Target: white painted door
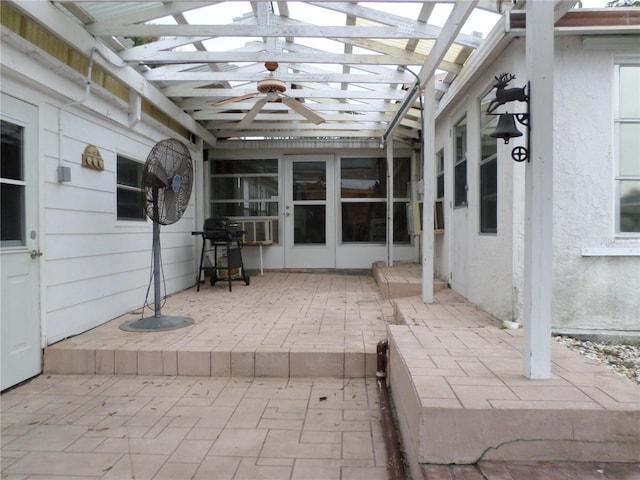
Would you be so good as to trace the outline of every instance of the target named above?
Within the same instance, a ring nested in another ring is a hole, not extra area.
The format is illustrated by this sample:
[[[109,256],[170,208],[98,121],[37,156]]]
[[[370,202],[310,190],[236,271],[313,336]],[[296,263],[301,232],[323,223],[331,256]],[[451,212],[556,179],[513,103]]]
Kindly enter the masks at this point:
[[[299,155],[301,156],[285,156],[285,193],[284,212],[285,268],[335,268],[336,231],[335,208],[335,168],[333,155]]]
[[[0,333],[1,341],[1,390],[6,389],[41,372],[41,359],[39,277],[39,238],[37,213],[38,209],[37,201],[38,197],[37,177],[38,173],[37,110],[34,106],[2,93],[1,104],[1,160],[0,179],[1,201],[0,223],[1,237],[0,245],[1,307]]]

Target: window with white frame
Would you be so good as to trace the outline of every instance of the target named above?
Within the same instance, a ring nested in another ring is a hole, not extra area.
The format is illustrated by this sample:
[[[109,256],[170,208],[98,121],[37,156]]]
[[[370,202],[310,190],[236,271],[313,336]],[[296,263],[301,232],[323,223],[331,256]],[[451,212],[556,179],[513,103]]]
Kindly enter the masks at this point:
[[[633,62],[619,62],[616,66],[616,75],[618,90],[615,120],[616,155],[616,233],[624,236],[628,235],[637,236],[640,232],[640,60]]]
[[[141,221],[146,219],[145,208],[145,201],[143,185],[143,177],[145,164],[119,155],[117,157],[117,220],[126,220]]]
[[[278,159],[238,159],[230,160],[216,159],[211,162],[211,206],[210,211],[212,217],[228,217],[238,220],[253,218],[278,220],[278,197],[279,193],[278,172]]]
[[[444,160],[444,150],[440,149],[436,154],[437,181],[436,192],[436,199],[444,199],[445,193],[445,183]]]
[[[489,135],[495,130],[497,122],[497,116],[486,114],[489,103],[495,98],[493,89],[480,99],[480,109],[481,113],[480,124],[480,152],[479,199],[480,233],[497,233],[497,202],[498,198],[497,179],[497,140]]]
[[[340,160],[340,193],[342,228],[342,243],[382,243],[386,242],[387,208],[387,162],[385,157],[375,157],[349,158],[345,157]],[[407,225],[406,205],[409,200],[410,158],[394,158],[393,167],[393,181],[394,243],[409,243],[410,240]]]
[[[453,194],[454,200],[454,207],[467,206],[467,119],[465,115],[462,120],[457,123],[454,128],[454,190]]]

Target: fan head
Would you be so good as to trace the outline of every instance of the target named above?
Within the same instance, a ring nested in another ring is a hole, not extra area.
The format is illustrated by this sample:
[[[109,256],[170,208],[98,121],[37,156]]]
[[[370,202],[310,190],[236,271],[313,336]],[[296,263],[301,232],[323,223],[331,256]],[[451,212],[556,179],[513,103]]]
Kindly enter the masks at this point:
[[[169,225],[178,221],[182,216],[188,205],[192,189],[193,179],[193,165],[189,149],[181,142],[174,139],[166,139],[157,143],[152,149],[147,158],[143,176],[143,183],[145,191],[145,208],[147,216],[153,221],[161,225]]]

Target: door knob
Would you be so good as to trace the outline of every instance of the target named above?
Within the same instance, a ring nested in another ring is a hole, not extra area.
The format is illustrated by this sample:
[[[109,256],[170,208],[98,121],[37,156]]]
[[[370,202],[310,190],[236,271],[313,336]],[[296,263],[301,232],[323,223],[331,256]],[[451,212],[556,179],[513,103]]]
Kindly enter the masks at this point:
[[[32,250],[30,253],[31,258],[34,259],[42,256],[43,254],[44,253],[38,250]]]

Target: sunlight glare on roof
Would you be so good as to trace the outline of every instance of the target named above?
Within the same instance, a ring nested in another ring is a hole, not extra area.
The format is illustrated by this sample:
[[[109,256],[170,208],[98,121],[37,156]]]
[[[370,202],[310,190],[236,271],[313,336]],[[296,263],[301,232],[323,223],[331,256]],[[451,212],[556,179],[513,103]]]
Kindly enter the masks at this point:
[[[332,11],[326,8],[323,8],[299,2],[287,2],[289,10],[289,17],[296,20],[315,25],[330,26],[343,26],[346,22],[346,15],[342,13]]]

